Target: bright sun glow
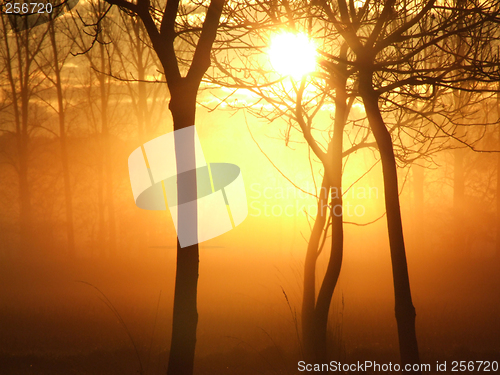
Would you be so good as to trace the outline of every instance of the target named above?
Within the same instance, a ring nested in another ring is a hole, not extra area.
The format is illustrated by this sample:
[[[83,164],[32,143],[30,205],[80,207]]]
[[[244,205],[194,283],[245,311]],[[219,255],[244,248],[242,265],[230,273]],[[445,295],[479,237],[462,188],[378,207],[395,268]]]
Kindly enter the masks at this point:
[[[270,60],[273,67],[280,75],[290,75],[295,79],[299,80],[305,75],[315,70],[317,53],[315,44],[305,34],[299,33],[295,34],[286,32],[272,36],[269,54]]]

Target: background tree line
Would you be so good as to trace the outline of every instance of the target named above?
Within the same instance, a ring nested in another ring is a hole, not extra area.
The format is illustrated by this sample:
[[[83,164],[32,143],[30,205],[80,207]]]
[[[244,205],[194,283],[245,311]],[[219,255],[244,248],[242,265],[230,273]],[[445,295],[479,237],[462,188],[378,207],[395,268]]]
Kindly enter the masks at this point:
[[[18,186],[5,185],[5,256],[32,254],[39,247],[74,257],[85,254],[115,257],[134,249],[134,236],[159,234],[161,223],[148,217],[140,227],[126,220],[134,205],[127,199],[128,177],[124,162],[132,149],[172,126],[165,120],[168,101],[175,130],[194,123],[196,100],[201,101],[208,87],[216,94],[225,87],[234,91],[217,103],[250,112],[270,122],[282,117],[285,144],[298,137],[310,147],[313,180],[318,171],[323,180],[317,188],[341,189],[349,155],[360,151],[374,154],[371,163],[382,163],[401,354],[404,363],[419,362],[400,207],[401,181],[409,178],[414,236],[424,232],[430,217],[426,208],[449,184],[452,192],[453,241],[457,252],[475,248],[478,236],[489,246],[500,241],[467,220],[477,202],[498,202],[499,158],[494,166],[488,163],[499,146],[497,105],[498,57],[496,27],[499,8],[494,2],[461,2],[439,5],[434,2],[366,2],[361,5],[341,0],[337,3],[319,2],[267,3],[235,2],[204,5],[132,3],[117,1],[87,3],[83,10],[18,34],[10,29],[7,18],[2,17],[1,120],[4,181],[16,181]],[[322,360],[327,357],[327,330],[330,304],[342,266],[344,219],[329,212],[324,216],[319,209],[308,245],[304,271],[303,338],[309,356]],[[284,27],[305,32],[322,42],[320,72],[289,86],[259,63],[271,34]],[[316,298],[316,261],[326,241],[330,237],[330,261]],[[240,104],[230,100],[244,89],[257,95],[255,102]],[[315,122],[315,117],[326,104],[332,108],[331,123]],[[342,204],[342,197],[322,196],[317,190],[318,206]],[[171,370],[173,375],[192,362],[195,341],[187,343],[192,352]],[[431,176],[440,182],[440,190],[423,189]],[[498,211],[491,210],[487,227],[499,225]],[[192,280],[184,280],[196,298],[197,267]],[[198,263],[198,246],[194,247],[185,264]],[[356,104],[364,106],[364,115],[350,115]],[[445,159],[451,170],[432,171]],[[210,71],[206,85],[200,83],[206,69]],[[436,212],[443,210],[443,201],[435,203]],[[209,70],[208,55],[215,61]],[[213,22],[205,22],[211,13]]]

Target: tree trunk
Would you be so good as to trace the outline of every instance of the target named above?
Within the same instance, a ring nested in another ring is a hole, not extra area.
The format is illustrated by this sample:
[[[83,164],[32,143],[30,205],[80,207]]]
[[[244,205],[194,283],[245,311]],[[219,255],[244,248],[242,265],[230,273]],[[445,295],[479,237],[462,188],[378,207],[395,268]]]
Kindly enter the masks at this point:
[[[62,166],[63,170],[63,174],[65,197],[66,219],[66,227],[68,246],[68,252],[70,257],[75,257],[75,248],[73,204],[71,183],[69,163],[69,159],[67,149],[67,139],[63,129],[64,129],[64,114],[62,119],[60,119],[60,135],[61,157]]]
[[[32,239],[32,217],[31,194],[28,177],[28,137],[27,132],[21,130],[21,134],[17,134],[18,142],[18,169],[20,216],[20,239],[21,249],[24,251],[29,251],[32,244],[31,237]]]
[[[414,213],[414,218],[415,222],[414,229],[415,233],[414,233],[413,237],[415,241],[418,245],[421,245],[421,238],[424,228],[424,181],[425,177],[424,173],[424,169],[421,165],[414,164],[411,166],[413,173],[414,199],[414,204],[415,208]]]
[[[107,239],[106,241],[107,234],[105,218],[104,190],[104,170],[103,163],[104,165],[103,154],[102,136],[99,132],[97,135],[97,180],[98,220],[97,239],[99,252],[99,256],[103,259],[106,257],[106,251],[107,247],[106,245]]]
[[[1,17],[4,46],[5,54],[5,67],[12,97],[12,104],[14,116],[17,159],[16,171],[18,175],[19,228],[20,244],[21,251],[25,253],[31,250],[32,240],[33,236],[32,229],[32,218],[31,191],[29,184],[29,136],[28,127],[29,125],[28,112],[29,101],[32,90],[30,86],[30,67],[34,57],[30,55],[29,43],[31,35],[28,31],[21,33],[13,33],[11,36],[7,29],[6,18]],[[9,44],[9,40],[13,40],[13,44]],[[28,22],[26,17],[23,22]]]
[[[347,96],[345,90],[346,81],[344,77],[335,77],[335,84],[336,88],[335,109],[334,132],[327,153],[327,165],[325,165],[325,173],[328,177],[331,191],[330,204],[332,225],[331,248],[330,257],[324,279],[319,291],[315,311],[315,330],[317,334],[316,343],[316,351],[319,360],[323,363],[328,360],[327,349],[327,340],[328,318],[333,294],[340,274],[343,256],[343,221],[342,178],[342,169],[343,133],[345,125],[347,112]],[[341,54],[343,58],[347,50],[347,44],[343,46]]]
[[[321,238],[321,236],[325,228],[326,221],[329,216],[329,212],[325,213],[324,207],[328,205],[328,197],[329,185],[326,177],[324,175],[318,202],[318,211],[309,240],[305,259],[304,270],[303,301],[302,299],[302,331],[306,360],[312,363],[317,361],[318,351],[317,334],[315,325],[316,287],[315,289],[316,279],[316,265]]]
[[[24,54],[24,63],[19,56],[19,63],[20,75],[24,76],[21,82],[21,108],[20,129],[17,130],[18,143],[19,175],[20,222],[20,240],[22,251],[29,251],[32,244],[32,228],[33,224],[31,198],[31,193],[28,179],[29,159],[29,138],[28,127],[29,121],[28,117],[29,97],[29,93],[30,89],[28,85],[30,64],[30,60],[28,48],[28,33],[18,38],[26,38],[21,43],[22,47],[18,46],[18,55]]]
[[[53,53],[54,64],[55,84],[57,93],[58,107],[59,131],[59,135],[61,151],[61,160],[63,172],[65,199],[66,221],[66,229],[68,245],[68,251],[70,256],[74,258],[75,252],[74,225],[73,214],[73,208],[72,195],[67,146],[65,115],[61,78],[56,39],[56,30],[53,22],[50,22],[49,28],[49,32]]]
[[[345,90],[346,82],[346,66],[339,64],[338,74],[331,78],[336,91],[335,106],[334,132],[326,154],[326,159],[323,163],[325,171],[318,206],[318,212],[309,243],[305,262],[303,303],[302,315],[304,344],[308,361],[315,363],[324,363],[328,361],[327,344],[328,320],[332,297],[340,274],[343,256],[343,218],[342,195],[342,165],[343,133],[347,117],[347,95]],[[315,271],[319,248],[319,243],[324,226],[328,210],[332,223],[331,251],[329,262],[316,301],[315,290]],[[347,54],[347,44],[344,44],[341,49],[340,57],[345,58]],[[327,200],[326,192],[330,192],[330,208],[325,204]]]
[[[400,353],[402,364],[419,364],[420,360],[415,328],[415,319],[416,315],[412,300],[407,265],[399,199],[397,171],[391,136],[386,127],[378,107],[378,97],[372,87],[371,74],[365,71],[360,74],[360,90],[371,129],[378,145],[382,163],[386,211],[392,267],[395,298],[395,314],[397,322]]]
[[[497,204],[496,210],[497,212],[497,227],[496,250],[496,255],[499,260],[500,258],[500,152],[498,153],[497,154],[497,184],[496,188]],[[500,147],[500,125],[498,128],[498,144]]]
[[[167,375],[189,375],[193,374],[197,324],[198,320],[197,303],[197,289],[199,266],[199,244],[195,244],[184,248],[179,247],[181,242],[177,241],[177,260],[171,344]],[[175,131],[194,125],[195,120],[196,98],[198,84],[191,84],[186,78],[182,78],[177,87],[170,86],[171,98],[169,107],[173,117]],[[189,151],[179,149],[179,144],[175,140],[177,167],[189,165],[190,169],[196,169],[194,136],[191,144],[187,145]],[[197,209],[195,205],[190,211],[178,209],[178,232],[182,228],[196,226],[197,220]],[[197,200],[196,174],[192,173],[186,184],[188,188],[183,194],[189,194],[188,200]],[[182,155],[190,160],[182,159],[177,155]],[[182,143],[186,148],[186,142]]]
[[[221,0],[211,0],[206,15],[189,70],[186,77],[182,77],[178,64],[174,43],[177,33],[175,20],[179,9],[180,1],[168,1],[162,20],[160,30],[158,30],[147,8],[127,2],[107,0],[108,3],[115,4],[126,7],[141,18],[163,68],[170,94],[169,108],[173,117],[175,151],[178,170],[180,166],[192,170],[196,168],[194,132],[191,141],[183,139],[182,146],[174,132],[195,125],[196,100],[199,86],[204,75],[210,65],[210,55],[225,1]],[[197,309],[197,291],[199,260],[199,247],[197,242],[193,245],[182,248],[177,240],[177,262],[172,330],[172,336],[167,375],[193,375],[198,316]],[[178,209],[177,228],[178,232],[187,227],[193,236],[197,236],[197,207],[195,205],[188,210]],[[182,197],[190,201],[197,201],[196,173],[191,173],[188,181],[182,184]],[[181,194],[178,188],[178,199]]]
[[[454,213],[453,238],[453,248],[462,252],[467,252],[467,245],[466,228],[464,227],[465,219],[465,168],[464,164],[465,160],[465,150],[460,142],[456,141],[455,144],[457,148],[453,152],[454,159],[453,180],[453,209]],[[460,121],[461,115],[461,109],[464,102],[463,93],[454,93],[455,111],[458,113],[456,121]],[[456,133],[456,137],[461,140],[465,135],[465,131],[463,126],[457,126]]]
[[[116,222],[113,187],[114,186],[113,175],[113,169],[111,153],[111,148],[109,128],[108,109],[108,102],[109,92],[106,92],[106,78],[103,72],[106,72],[106,62],[105,58],[104,43],[99,44],[100,50],[100,65],[101,73],[98,73],[100,89],[101,105],[101,117],[102,149],[104,165],[105,192],[105,196],[107,211],[109,242],[108,242],[110,254],[114,257],[116,254]]]
[[[141,43],[137,43],[137,47],[136,51],[137,57],[138,89],[138,98],[137,102],[138,112],[139,136],[141,140],[141,144],[145,142],[145,139],[148,135],[149,126],[146,125],[149,110],[147,100],[148,95],[146,89],[146,73],[145,75],[146,68],[143,59],[144,47]],[[139,24],[134,24],[134,27],[139,28]],[[136,31],[137,35],[139,35],[139,31]]]
[[[497,259],[500,259],[500,151],[497,155],[497,184],[496,188],[497,204],[497,228],[496,249],[496,253]],[[498,121],[500,121],[500,93],[497,93],[497,111]],[[500,124],[498,124],[497,137],[497,144],[500,150]]]
[[[464,214],[465,172],[464,173],[465,150],[461,148],[458,148],[453,151],[454,159],[453,192],[454,229],[453,236],[453,246],[455,250],[459,250],[464,254],[467,250],[467,241],[465,233],[466,228],[464,226]]]
[[[453,246],[455,250],[460,250],[465,253],[468,249],[467,240],[467,229],[464,225],[465,221],[465,169],[464,165],[465,159],[465,150],[460,142],[455,141],[456,148],[454,153],[453,199],[454,221]],[[459,90],[453,90],[454,108],[455,123],[461,123],[463,118],[463,107],[467,102],[467,97],[465,97],[465,91]],[[454,57],[457,64],[462,65],[465,57],[466,49],[465,35],[459,32],[455,37],[457,54]],[[456,130],[456,139],[463,140],[465,133],[464,126],[457,125]],[[456,5],[458,9],[464,9],[465,3],[463,0],[456,0]],[[459,84],[463,89],[468,87],[467,81],[463,81]],[[463,21],[459,21],[457,26],[460,30],[464,25]]]

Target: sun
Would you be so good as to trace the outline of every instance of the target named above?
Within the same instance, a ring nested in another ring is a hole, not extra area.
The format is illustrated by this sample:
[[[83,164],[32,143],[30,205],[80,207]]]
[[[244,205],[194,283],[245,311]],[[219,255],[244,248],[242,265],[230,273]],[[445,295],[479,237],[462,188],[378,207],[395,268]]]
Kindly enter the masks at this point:
[[[294,79],[299,80],[305,75],[314,71],[316,66],[316,59],[317,57],[316,46],[312,40],[310,40],[306,34],[300,33],[282,32],[284,33],[277,34],[271,38],[271,45],[268,53],[272,66],[280,75],[291,75]]]

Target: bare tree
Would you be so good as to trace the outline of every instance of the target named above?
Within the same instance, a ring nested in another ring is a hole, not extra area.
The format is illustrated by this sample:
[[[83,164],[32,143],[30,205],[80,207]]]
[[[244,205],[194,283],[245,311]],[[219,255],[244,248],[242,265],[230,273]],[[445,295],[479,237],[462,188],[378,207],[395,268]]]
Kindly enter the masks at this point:
[[[433,0],[424,3],[407,1],[365,2],[363,7],[367,12],[361,12],[353,6],[353,1],[338,0],[335,10],[327,1],[320,1],[321,9],[330,19],[354,53],[354,59],[348,62],[350,69],[357,72],[359,86],[358,90],[364,104],[371,128],[379,148],[382,160],[387,217],[393,272],[394,286],[401,359],[404,364],[420,363],[415,328],[415,309],[412,302],[401,219],[396,164],[392,138],[381,112],[384,102],[391,101],[391,94],[405,95],[405,87],[420,87],[423,93],[438,87],[464,91],[463,82],[491,82],[499,79],[494,73],[494,67],[498,65],[498,57],[493,54],[491,47],[495,37],[495,26],[498,9],[496,2],[483,2],[465,1],[458,7],[453,4],[439,5]],[[425,57],[444,55],[440,65],[431,69],[425,68]],[[457,50],[451,38],[460,34],[467,42],[463,51]],[[422,98],[422,94],[416,95],[414,91],[407,94]],[[451,136],[445,128],[440,126],[441,131]],[[403,42],[407,43],[405,47],[398,46]],[[364,32],[355,33],[358,28]],[[485,90],[484,86],[475,90]]]
[[[173,118],[174,131],[195,125],[196,100],[201,80],[210,65],[210,52],[215,39],[223,6],[225,0],[212,0],[207,8],[203,2],[183,5],[179,0],[168,0],[164,3],[141,0],[137,2],[129,2],[125,0],[107,0],[108,4],[118,6],[129,15],[137,17],[142,21],[152,46],[162,66],[164,76],[170,92],[169,108]],[[168,375],[192,374],[196,341],[196,331],[198,318],[197,307],[197,290],[199,259],[199,248],[198,244],[182,248],[178,240],[177,247],[177,265],[174,298],[173,327],[168,369]],[[184,33],[191,34],[198,41],[192,55],[191,63],[186,67],[179,65],[175,42],[177,37]],[[177,164],[196,169],[194,137],[190,144],[184,145],[188,150],[181,150],[176,142]],[[197,217],[196,206],[189,212],[179,209],[178,220],[178,229],[192,226]],[[207,11],[201,27],[194,27],[188,22],[182,26],[178,24],[177,17],[185,18],[192,13]],[[187,200],[197,200],[195,174],[186,183],[190,188],[182,193]],[[181,160],[181,151],[183,155],[189,155],[189,160]],[[181,73],[184,68],[188,71],[183,77]]]
[[[119,34],[111,21],[104,16],[109,13],[109,6],[106,2],[98,0],[87,4],[84,16],[72,14],[72,22],[67,31],[79,51],[77,54],[84,54],[89,65],[89,71],[86,84],[87,88],[87,105],[89,109],[85,114],[93,125],[96,139],[97,205],[98,215],[97,244],[103,257],[108,251],[110,255],[115,256],[117,252],[117,225],[115,201],[113,162],[112,129],[116,122],[112,115],[113,103],[112,97],[115,93],[116,86],[113,79],[109,74],[117,54],[118,48],[109,42]],[[89,33],[86,28],[94,30]],[[88,48],[89,43],[93,48]]]
[[[306,33],[318,43],[323,54],[338,54],[343,61],[347,59],[348,47],[346,43],[336,42],[337,31],[325,20],[312,17],[309,3],[282,1],[268,4],[264,3],[241,2],[233,7],[233,13],[229,16],[225,42],[214,54],[214,64],[217,69],[210,77],[210,83],[233,89],[236,96],[240,90],[250,91],[257,98],[254,102],[241,104],[230,97],[223,98],[224,103],[236,110],[242,109],[270,122],[285,118],[287,127],[282,134],[287,146],[296,133],[306,142],[314,160],[320,162],[323,174],[319,191],[313,193],[317,199],[317,213],[310,233],[304,264],[304,276],[301,320],[302,324],[302,338],[307,360],[316,363],[325,362],[328,358],[328,320],[332,298],[341,270],[344,247],[344,229],[342,174],[349,155],[364,147],[375,146],[368,140],[369,134],[368,129],[360,124],[364,119],[349,119],[349,113],[354,101],[346,92],[349,76],[346,63],[337,64],[335,74],[314,73],[299,80],[288,77],[280,77],[268,66],[262,63],[263,46],[270,45],[270,35],[284,31]],[[329,236],[331,248],[326,273],[321,275],[319,291],[316,287],[318,257],[321,253]],[[335,108],[329,119],[318,119],[318,114],[326,104]],[[349,139],[350,147],[344,146],[346,128],[355,135]],[[262,102],[266,102],[270,109],[265,109]]]
[[[496,188],[497,194],[497,204],[496,208],[497,220],[497,229],[496,248],[497,258],[500,259],[500,152],[497,156],[497,184]],[[500,119],[500,93],[497,93],[496,102],[496,106],[498,119]],[[500,126],[498,126],[497,136],[498,146],[500,149]]]
[[[168,90],[161,80],[160,63],[151,45],[147,41],[147,32],[139,16],[132,16],[120,11],[120,19],[117,25],[124,36],[121,43],[116,43],[121,70],[112,74],[118,80],[125,83],[127,91],[132,103],[134,113],[137,119],[137,131],[139,138],[143,143],[152,137],[154,133],[158,131],[158,119],[165,115],[165,107],[162,103],[166,95],[168,95]]]
[[[70,165],[68,153],[68,127],[66,117],[67,108],[68,104],[65,97],[65,90],[63,89],[64,79],[62,70],[70,53],[71,43],[67,44],[68,40],[64,34],[59,32],[61,23],[64,19],[53,20],[56,16],[65,10],[62,8],[56,8],[54,14],[49,14],[51,21],[47,23],[50,45],[49,52],[44,54],[38,59],[40,68],[46,78],[54,88],[56,92],[57,106],[52,106],[47,100],[46,102],[57,114],[58,120],[60,151],[60,155],[63,175],[64,189],[66,223],[66,228],[68,252],[71,257],[75,257],[75,239],[72,188],[71,183]]]
[[[18,175],[20,240],[22,250],[28,250],[30,246],[32,237],[33,213],[31,202],[31,188],[29,174],[30,156],[30,133],[34,126],[34,121],[30,114],[30,109],[35,105],[32,100],[43,79],[35,62],[36,57],[45,46],[44,42],[47,31],[46,26],[37,33],[28,28],[23,31],[16,32],[16,30],[9,31],[9,23],[4,12],[0,17],[2,29],[2,40],[3,44],[1,51],[3,70],[3,74],[8,86],[7,92],[10,99],[9,114],[2,117],[11,119],[12,128],[6,131],[14,134],[16,141],[16,154],[14,158],[14,166]],[[27,18],[24,18],[24,23],[28,22]]]

